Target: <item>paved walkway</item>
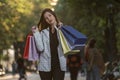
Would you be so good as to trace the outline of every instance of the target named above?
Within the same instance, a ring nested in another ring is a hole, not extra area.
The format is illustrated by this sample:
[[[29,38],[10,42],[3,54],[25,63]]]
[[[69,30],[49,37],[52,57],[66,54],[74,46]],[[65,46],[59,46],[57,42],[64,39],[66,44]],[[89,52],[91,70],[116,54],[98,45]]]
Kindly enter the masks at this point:
[[[14,75],[14,76],[10,74],[7,74],[3,76],[0,76],[0,80],[18,80],[19,77],[18,74]],[[40,80],[39,75],[38,73],[29,73],[28,71],[27,76],[27,80]],[[70,75],[71,74],[67,73],[65,75],[65,80],[70,80]],[[84,76],[83,78],[80,73],[78,77],[78,80],[86,80]]]

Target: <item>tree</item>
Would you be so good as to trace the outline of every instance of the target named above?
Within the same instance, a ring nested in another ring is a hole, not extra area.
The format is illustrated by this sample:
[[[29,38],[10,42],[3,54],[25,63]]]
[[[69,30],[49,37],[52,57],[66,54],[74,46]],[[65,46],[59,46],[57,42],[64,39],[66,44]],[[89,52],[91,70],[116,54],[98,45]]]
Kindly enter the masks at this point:
[[[108,51],[110,50],[105,51],[107,50],[106,45],[107,47],[110,46],[105,44],[105,43],[108,39],[109,38],[104,38],[106,34],[104,31],[108,25],[107,22],[107,17],[109,12],[110,12],[107,7],[108,7],[109,3],[110,4],[114,5],[115,14],[114,16],[118,15],[120,12],[119,13],[120,9],[120,6],[119,8],[120,3],[116,2],[116,0],[69,0],[63,1],[65,0],[60,0],[58,3],[57,7],[56,5],[56,11],[58,15],[59,15],[61,20],[63,20],[63,22],[66,22],[64,23],[70,25],[74,27],[80,31],[88,36],[88,39],[92,37],[95,37],[98,41],[97,46],[100,48],[102,48],[102,51],[107,54],[114,54]],[[110,45],[114,47],[114,50],[117,50],[117,45],[118,41],[117,44],[115,41],[114,45]],[[116,26],[120,24],[120,23],[118,23],[113,26],[116,27],[117,30],[120,30],[120,28]],[[116,35],[120,35],[116,30],[116,34],[115,33],[114,38],[115,40]],[[119,21],[118,17],[116,21],[115,24],[118,20]],[[116,51],[113,53],[115,54],[118,52]],[[118,37],[117,39],[119,39]],[[118,48],[120,48],[119,46]]]
[[[41,9],[42,10],[46,7],[51,7],[49,2],[47,1],[49,0],[12,0],[14,1],[8,0],[0,0],[0,18],[1,16],[0,21],[0,37],[1,35],[0,42],[0,53],[1,51],[1,54],[3,49],[7,49],[11,46],[10,45],[16,44],[18,47],[19,43],[19,42],[24,44],[26,37],[27,34],[31,31],[31,27],[34,25],[38,25],[37,24],[39,20],[39,17],[41,13]],[[22,49],[23,51],[23,48]]]
[[[16,0],[12,1],[8,0],[1,0],[0,3],[0,10],[1,8],[0,15],[0,35],[4,37],[0,38],[2,39],[0,40],[4,42],[0,42],[1,45],[4,45],[2,44],[6,45],[6,47],[4,46],[4,48],[7,48],[7,46],[8,46],[16,40],[18,41],[23,39],[20,38],[24,38],[26,34],[30,31],[32,25],[37,24],[39,20],[39,18],[38,18],[40,15],[42,9],[46,7],[50,7],[50,3],[49,5],[48,0]],[[1,50],[2,48],[0,48]],[[0,46],[1,47],[3,46]]]

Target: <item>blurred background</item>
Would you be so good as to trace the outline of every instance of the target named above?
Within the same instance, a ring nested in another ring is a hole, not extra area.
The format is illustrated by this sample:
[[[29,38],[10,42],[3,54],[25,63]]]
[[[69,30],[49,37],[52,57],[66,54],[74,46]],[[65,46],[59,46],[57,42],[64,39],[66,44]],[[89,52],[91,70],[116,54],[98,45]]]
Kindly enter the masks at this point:
[[[106,61],[111,61],[113,60],[120,55],[120,0],[0,0],[0,64],[2,64],[5,68],[7,73],[8,72],[12,71],[12,63],[17,59],[19,54],[23,56],[25,42],[26,40],[26,35],[30,32],[33,25],[37,25],[38,22],[40,18],[41,12],[44,8],[50,8],[55,11],[61,22],[65,25],[70,25],[77,29],[79,31],[86,35],[87,35],[88,39],[94,36],[97,40],[97,46],[103,54],[105,62]],[[26,63],[29,69],[34,69],[35,67],[32,68],[32,64],[36,64],[35,62],[31,62],[26,60]]]

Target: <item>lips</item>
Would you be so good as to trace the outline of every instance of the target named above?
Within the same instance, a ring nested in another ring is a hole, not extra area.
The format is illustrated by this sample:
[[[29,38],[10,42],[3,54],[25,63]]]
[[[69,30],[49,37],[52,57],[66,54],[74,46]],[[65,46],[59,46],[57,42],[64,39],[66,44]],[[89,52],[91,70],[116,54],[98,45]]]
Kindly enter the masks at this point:
[[[53,20],[50,20],[49,23],[52,24],[53,22]]]

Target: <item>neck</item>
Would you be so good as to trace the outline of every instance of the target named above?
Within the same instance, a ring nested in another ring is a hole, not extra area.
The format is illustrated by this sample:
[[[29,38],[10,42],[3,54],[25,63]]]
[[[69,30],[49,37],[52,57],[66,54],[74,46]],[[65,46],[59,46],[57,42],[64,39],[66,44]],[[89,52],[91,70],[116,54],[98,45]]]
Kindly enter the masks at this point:
[[[50,29],[53,34],[55,31],[55,26],[51,26],[51,29]]]

